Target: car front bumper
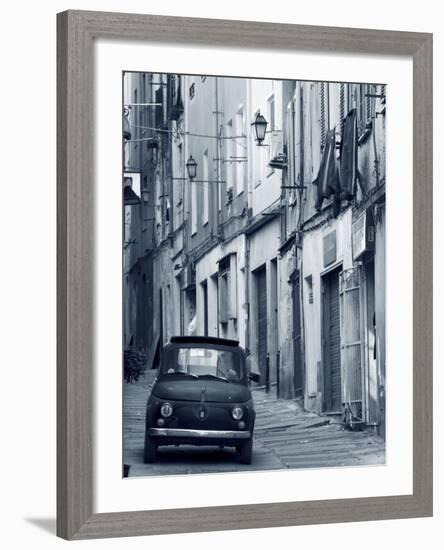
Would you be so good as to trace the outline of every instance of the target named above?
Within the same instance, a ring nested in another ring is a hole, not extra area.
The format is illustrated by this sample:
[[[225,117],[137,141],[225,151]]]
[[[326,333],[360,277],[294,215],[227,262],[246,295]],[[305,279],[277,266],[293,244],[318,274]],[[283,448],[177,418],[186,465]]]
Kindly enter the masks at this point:
[[[148,433],[150,437],[162,439],[199,440],[205,441],[208,440],[243,440],[250,439],[252,435],[251,431],[247,430],[238,431],[230,430],[212,430],[165,428],[149,428]]]

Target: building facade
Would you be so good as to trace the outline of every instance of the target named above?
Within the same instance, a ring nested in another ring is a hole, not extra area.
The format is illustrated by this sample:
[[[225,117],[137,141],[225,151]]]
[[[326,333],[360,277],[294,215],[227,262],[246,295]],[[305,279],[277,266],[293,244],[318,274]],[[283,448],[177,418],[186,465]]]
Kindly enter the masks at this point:
[[[385,88],[380,85],[126,73],[125,101],[130,108],[125,120],[132,132],[125,146],[125,176],[135,172],[131,185],[141,203],[125,206],[125,235],[124,239],[125,345],[143,349],[151,359],[173,334],[202,334],[237,339],[247,351],[250,369],[259,372],[266,389],[279,397],[299,400],[303,407],[320,413],[340,415],[348,424],[371,427],[384,436],[385,416]],[[264,140],[259,140],[253,123],[260,114],[268,121]]]

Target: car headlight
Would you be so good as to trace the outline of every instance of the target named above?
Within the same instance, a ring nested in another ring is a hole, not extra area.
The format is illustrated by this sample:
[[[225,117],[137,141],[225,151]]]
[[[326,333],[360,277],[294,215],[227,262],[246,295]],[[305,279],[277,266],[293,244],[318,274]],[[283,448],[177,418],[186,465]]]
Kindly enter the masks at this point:
[[[242,407],[237,406],[232,409],[232,417],[237,421],[242,419],[244,412]]]
[[[163,403],[160,410],[161,414],[164,418],[167,418],[171,416],[173,412],[173,408],[171,404],[167,402],[165,403]]]

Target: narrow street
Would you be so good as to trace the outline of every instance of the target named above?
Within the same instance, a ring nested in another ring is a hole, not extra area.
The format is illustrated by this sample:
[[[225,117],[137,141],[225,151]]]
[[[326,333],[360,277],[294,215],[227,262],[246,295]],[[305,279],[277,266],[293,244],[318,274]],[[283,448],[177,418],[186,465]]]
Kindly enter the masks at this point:
[[[294,401],[273,398],[261,390],[253,390],[256,412],[256,423],[254,437],[253,461],[251,465],[240,465],[233,449],[229,448],[199,447],[164,447],[159,449],[157,462],[153,464],[143,464],[143,450],[146,400],[149,394],[153,373],[149,372],[133,384],[124,384],[124,464],[129,465],[129,477],[172,474],[209,473],[239,471],[267,470],[287,468],[311,468],[383,464],[385,460],[385,443],[381,438],[365,431],[347,431],[334,419],[303,411]]]

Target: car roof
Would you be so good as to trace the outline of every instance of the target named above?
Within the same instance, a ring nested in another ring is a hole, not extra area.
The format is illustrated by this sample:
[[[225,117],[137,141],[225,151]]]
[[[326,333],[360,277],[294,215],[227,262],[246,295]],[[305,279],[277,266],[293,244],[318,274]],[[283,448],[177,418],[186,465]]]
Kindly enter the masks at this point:
[[[224,346],[239,347],[239,341],[231,339],[226,339],[217,337],[203,336],[173,336],[170,340],[170,344],[210,344],[215,345]]]

